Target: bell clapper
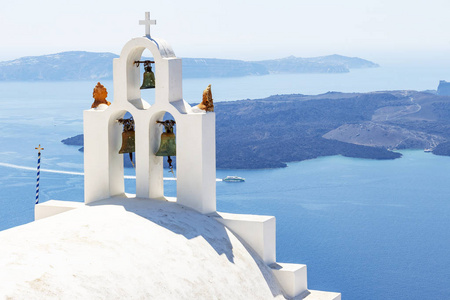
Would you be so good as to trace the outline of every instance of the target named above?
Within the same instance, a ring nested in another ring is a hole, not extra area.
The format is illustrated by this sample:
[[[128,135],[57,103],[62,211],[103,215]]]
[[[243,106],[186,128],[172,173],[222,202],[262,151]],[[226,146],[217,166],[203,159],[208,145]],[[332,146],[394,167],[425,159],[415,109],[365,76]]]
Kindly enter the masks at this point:
[[[169,173],[172,173],[173,177],[175,177],[175,175],[172,164],[172,158],[171,160],[170,156],[168,156],[168,160],[167,161],[169,165]]]
[[[135,165],[133,161],[133,153],[131,152],[130,151],[129,155],[131,163],[134,169],[135,169]]]

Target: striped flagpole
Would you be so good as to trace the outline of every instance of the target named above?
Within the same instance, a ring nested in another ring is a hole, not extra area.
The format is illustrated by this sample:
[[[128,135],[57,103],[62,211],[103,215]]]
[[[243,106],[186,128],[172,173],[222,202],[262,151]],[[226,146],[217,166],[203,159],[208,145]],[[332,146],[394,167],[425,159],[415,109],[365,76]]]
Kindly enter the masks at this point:
[[[36,199],[35,204],[38,204],[39,202],[39,189],[40,171],[40,167],[41,153],[40,151],[45,149],[43,148],[41,148],[40,143],[39,146],[34,149],[36,149],[38,150],[38,154],[37,171],[37,176],[36,193]]]

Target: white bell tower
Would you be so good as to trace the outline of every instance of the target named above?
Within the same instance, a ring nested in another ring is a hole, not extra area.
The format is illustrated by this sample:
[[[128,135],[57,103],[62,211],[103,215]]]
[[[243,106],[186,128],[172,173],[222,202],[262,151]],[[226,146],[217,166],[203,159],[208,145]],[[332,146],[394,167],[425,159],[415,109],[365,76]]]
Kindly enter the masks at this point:
[[[190,207],[204,214],[216,212],[215,112],[193,111],[190,105],[182,98],[182,60],[176,57],[170,45],[165,40],[150,38],[150,26],[157,23],[150,19],[150,14],[146,12],[146,19],[139,22],[146,27],[146,36],[132,39],[122,49],[120,58],[114,59],[113,67],[114,89],[114,98],[110,106],[104,109],[92,109],[84,111],[84,160],[85,182],[85,204],[115,196],[125,196],[124,183],[123,155],[120,154],[122,126],[115,121],[127,112],[133,116],[135,123],[136,197],[144,199],[156,199],[165,200],[163,180],[163,157],[155,156],[159,146],[163,127],[155,122],[161,120],[166,112],[170,113],[176,122],[177,184],[177,203]],[[141,98],[140,83],[140,70],[134,62],[139,61],[145,48],[152,53],[155,63],[155,104],[151,105]]]

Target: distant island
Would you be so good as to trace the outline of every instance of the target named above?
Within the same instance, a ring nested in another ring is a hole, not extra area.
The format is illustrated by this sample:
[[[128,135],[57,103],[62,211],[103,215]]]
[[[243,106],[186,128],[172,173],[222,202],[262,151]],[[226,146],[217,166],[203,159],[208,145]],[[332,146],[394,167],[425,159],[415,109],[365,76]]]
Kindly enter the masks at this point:
[[[216,119],[216,146],[217,168],[244,169],[253,169],[286,167],[289,162],[299,161],[332,155],[340,155],[358,158],[381,159],[394,159],[402,156],[393,150],[408,149],[431,149],[436,155],[450,155],[450,96],[437,95],[429,92],[407,91],[385,91],[366,93],[343,93],[331,92],[324,94],[311,96],[298,94],[286,95],[276,95],[263,99],[222,102],[215,103]],[[62,143],[81,146],[84,138],[80,135],[66,140]]]
[[[450,82],[444,81],[446,80],[441,80],[439,83],[437,90],[437,94],[440,95],[450,95]]]
[[[182,58],[183,78],[233,77],[256,75],[264,75],[278,73],[345,73],[357,68],[369,68],[380,67],[375,63],[356,57],[348,57],[334,54],[333,55],[309,58],[289,57],[280,59],[257,61],[250,61],[204,58]],[[112,53],[99,53],[80,51],[72,51],[46,55],[25,57],[9,61],[0,62],[0,81],[71,81],[94,80],[112,80],[112,59],[120,57]]]

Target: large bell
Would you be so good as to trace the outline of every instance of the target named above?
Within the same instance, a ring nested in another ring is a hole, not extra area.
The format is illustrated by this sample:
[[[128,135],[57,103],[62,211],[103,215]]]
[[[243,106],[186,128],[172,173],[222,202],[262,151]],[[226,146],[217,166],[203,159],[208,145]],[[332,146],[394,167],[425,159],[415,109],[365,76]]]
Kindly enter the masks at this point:
[[[135,132],[134,130],[131,130],[127,131],[123,131],[122,134],[122,145],[120,151],[119,149],[119,154],[127,153],[131,153],[135,152]]]
[[[159,156],[176,156],[176,137],[174,133],[172,132],[165,132],[161,134],[161,140],[160,147],[156,154],[154,155]]]
[[[143,75],[143,82],[141,87],[139,88],[142,89],[146,89],[155,88],[155,76],[151,68],[151,67],[150,63],[146,63],[144,68],[145,70],[145,71]]]
[[[176,156],[176,138],[174,133],[173,132],[174,128],[172,127],[176,124],[174,120],[167,120],[165,121],[157,121],[157,123],[163,125],[165,129],[165,132],[161,134],[161,140],[160,147],[156,154],[154,155],[159,156],[168,156],[170,160],[170,156]]]

